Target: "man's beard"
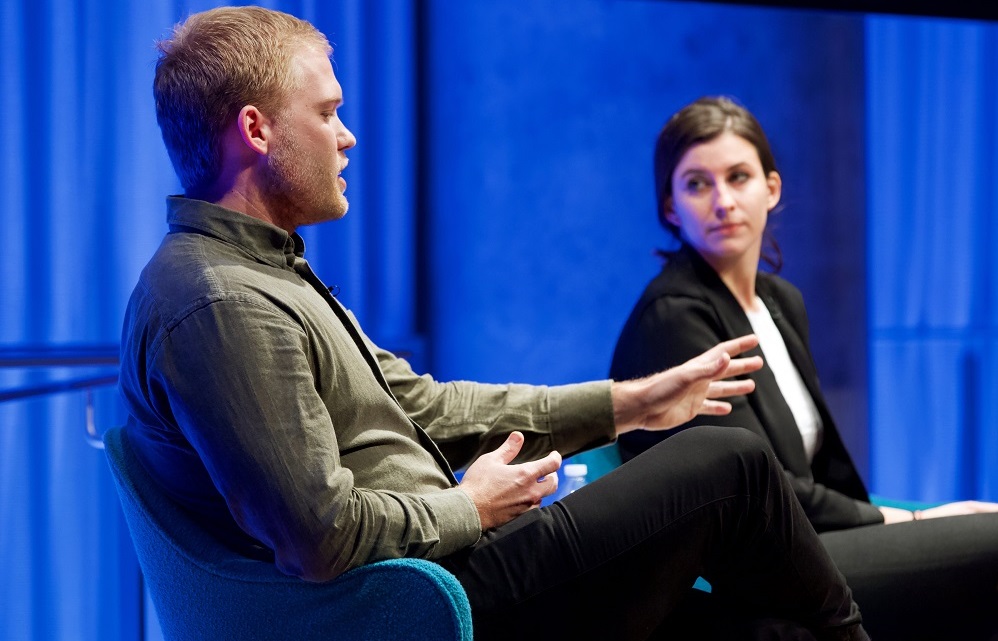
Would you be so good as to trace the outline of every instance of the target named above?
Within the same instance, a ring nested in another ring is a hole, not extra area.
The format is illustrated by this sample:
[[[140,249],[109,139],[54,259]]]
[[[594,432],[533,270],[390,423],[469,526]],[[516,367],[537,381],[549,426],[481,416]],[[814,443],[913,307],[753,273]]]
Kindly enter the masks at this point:
[[[265,172],[263,190],[267,206],[274,221],[281,221],[281,227],[290,228],[341,218],[348,211],[348,202],[339,187],[335,165],[325,165],[320,168],[309,167],[308,156],[303,152],[298,136],[293,133],[285,133],[268,157]]]

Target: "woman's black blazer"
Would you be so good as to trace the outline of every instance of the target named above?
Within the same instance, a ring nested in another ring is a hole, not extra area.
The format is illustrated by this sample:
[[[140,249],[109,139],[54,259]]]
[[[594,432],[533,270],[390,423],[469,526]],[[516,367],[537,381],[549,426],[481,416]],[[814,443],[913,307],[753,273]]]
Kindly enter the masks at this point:
[[[869,495],[841,439],[820,388],[817,373],[809,347],[808,322],[801,292],[788,282],[771,274],[759,273],[756,292],[766,305],[786,344],[789,353],[819,411],[824,428],[822,446],[809,466],[798,427],[768,365],[750,376],[757,382],[755,392],[732,400],[733,411],[727,416],[698,416],[685,427],[706,424],[745,427],[768,441],[788,476],[796,494],[816,530],[820,532],[882,522],[880,511],[869,503]],[[649,283],[626,322],[615,349],[609,376],[618,381],[640,377],[683,363],[725,340],[752,333],[752,326],[739,304],[714,270],[686,244],[669,258],[659,275]],[[624,461],[676,432],[638,431],[623,434],[617,441]],[[762,354],[758,347],[748,354]]]

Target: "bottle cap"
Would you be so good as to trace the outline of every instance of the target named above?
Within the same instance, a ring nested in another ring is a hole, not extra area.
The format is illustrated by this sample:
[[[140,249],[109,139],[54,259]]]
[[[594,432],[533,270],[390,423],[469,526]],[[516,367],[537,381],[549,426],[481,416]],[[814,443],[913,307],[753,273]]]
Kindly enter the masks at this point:
[[[566,477],[583,477],[587,475],[588,471],[587,465],[577,463],[575,464],[567,464],[563,466],[563,472]]]

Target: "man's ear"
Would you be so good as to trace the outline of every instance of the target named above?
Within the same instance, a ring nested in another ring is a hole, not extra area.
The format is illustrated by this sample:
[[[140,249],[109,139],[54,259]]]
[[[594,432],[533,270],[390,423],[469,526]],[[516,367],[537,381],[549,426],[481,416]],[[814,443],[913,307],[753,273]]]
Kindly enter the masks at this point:
[[[263,155],[268,154],[271,135],[271,123],[258,108],[252,105],[246,105],[239,112],[237,119],[237,128],[242,139],[248,148],[257,153]]]

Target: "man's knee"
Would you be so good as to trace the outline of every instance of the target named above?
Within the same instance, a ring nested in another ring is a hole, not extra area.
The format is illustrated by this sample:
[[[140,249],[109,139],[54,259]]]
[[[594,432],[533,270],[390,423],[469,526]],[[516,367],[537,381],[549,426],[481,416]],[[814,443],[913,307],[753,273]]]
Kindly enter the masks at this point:
[[[697,449],[710,452],[733,454],[741,457],[770,459],[770,446],[759,436],[746,429],[729,427],[709,426],[700,426],[686,431],[676,436],[695,440]]]
[[[768,443],[762,438],[748,430],[740,428],[709,426],[702,426],[689,430],[689,435],[681,434],[692,441],[686,445],[699,454],[700,462],[704,469],[726,472],[725,476],[730,480],[734,480],[743,488],[746,484],[754,487],[761,483],[766,486],[771,485],[776,477],[782,477],[779,466]]]

